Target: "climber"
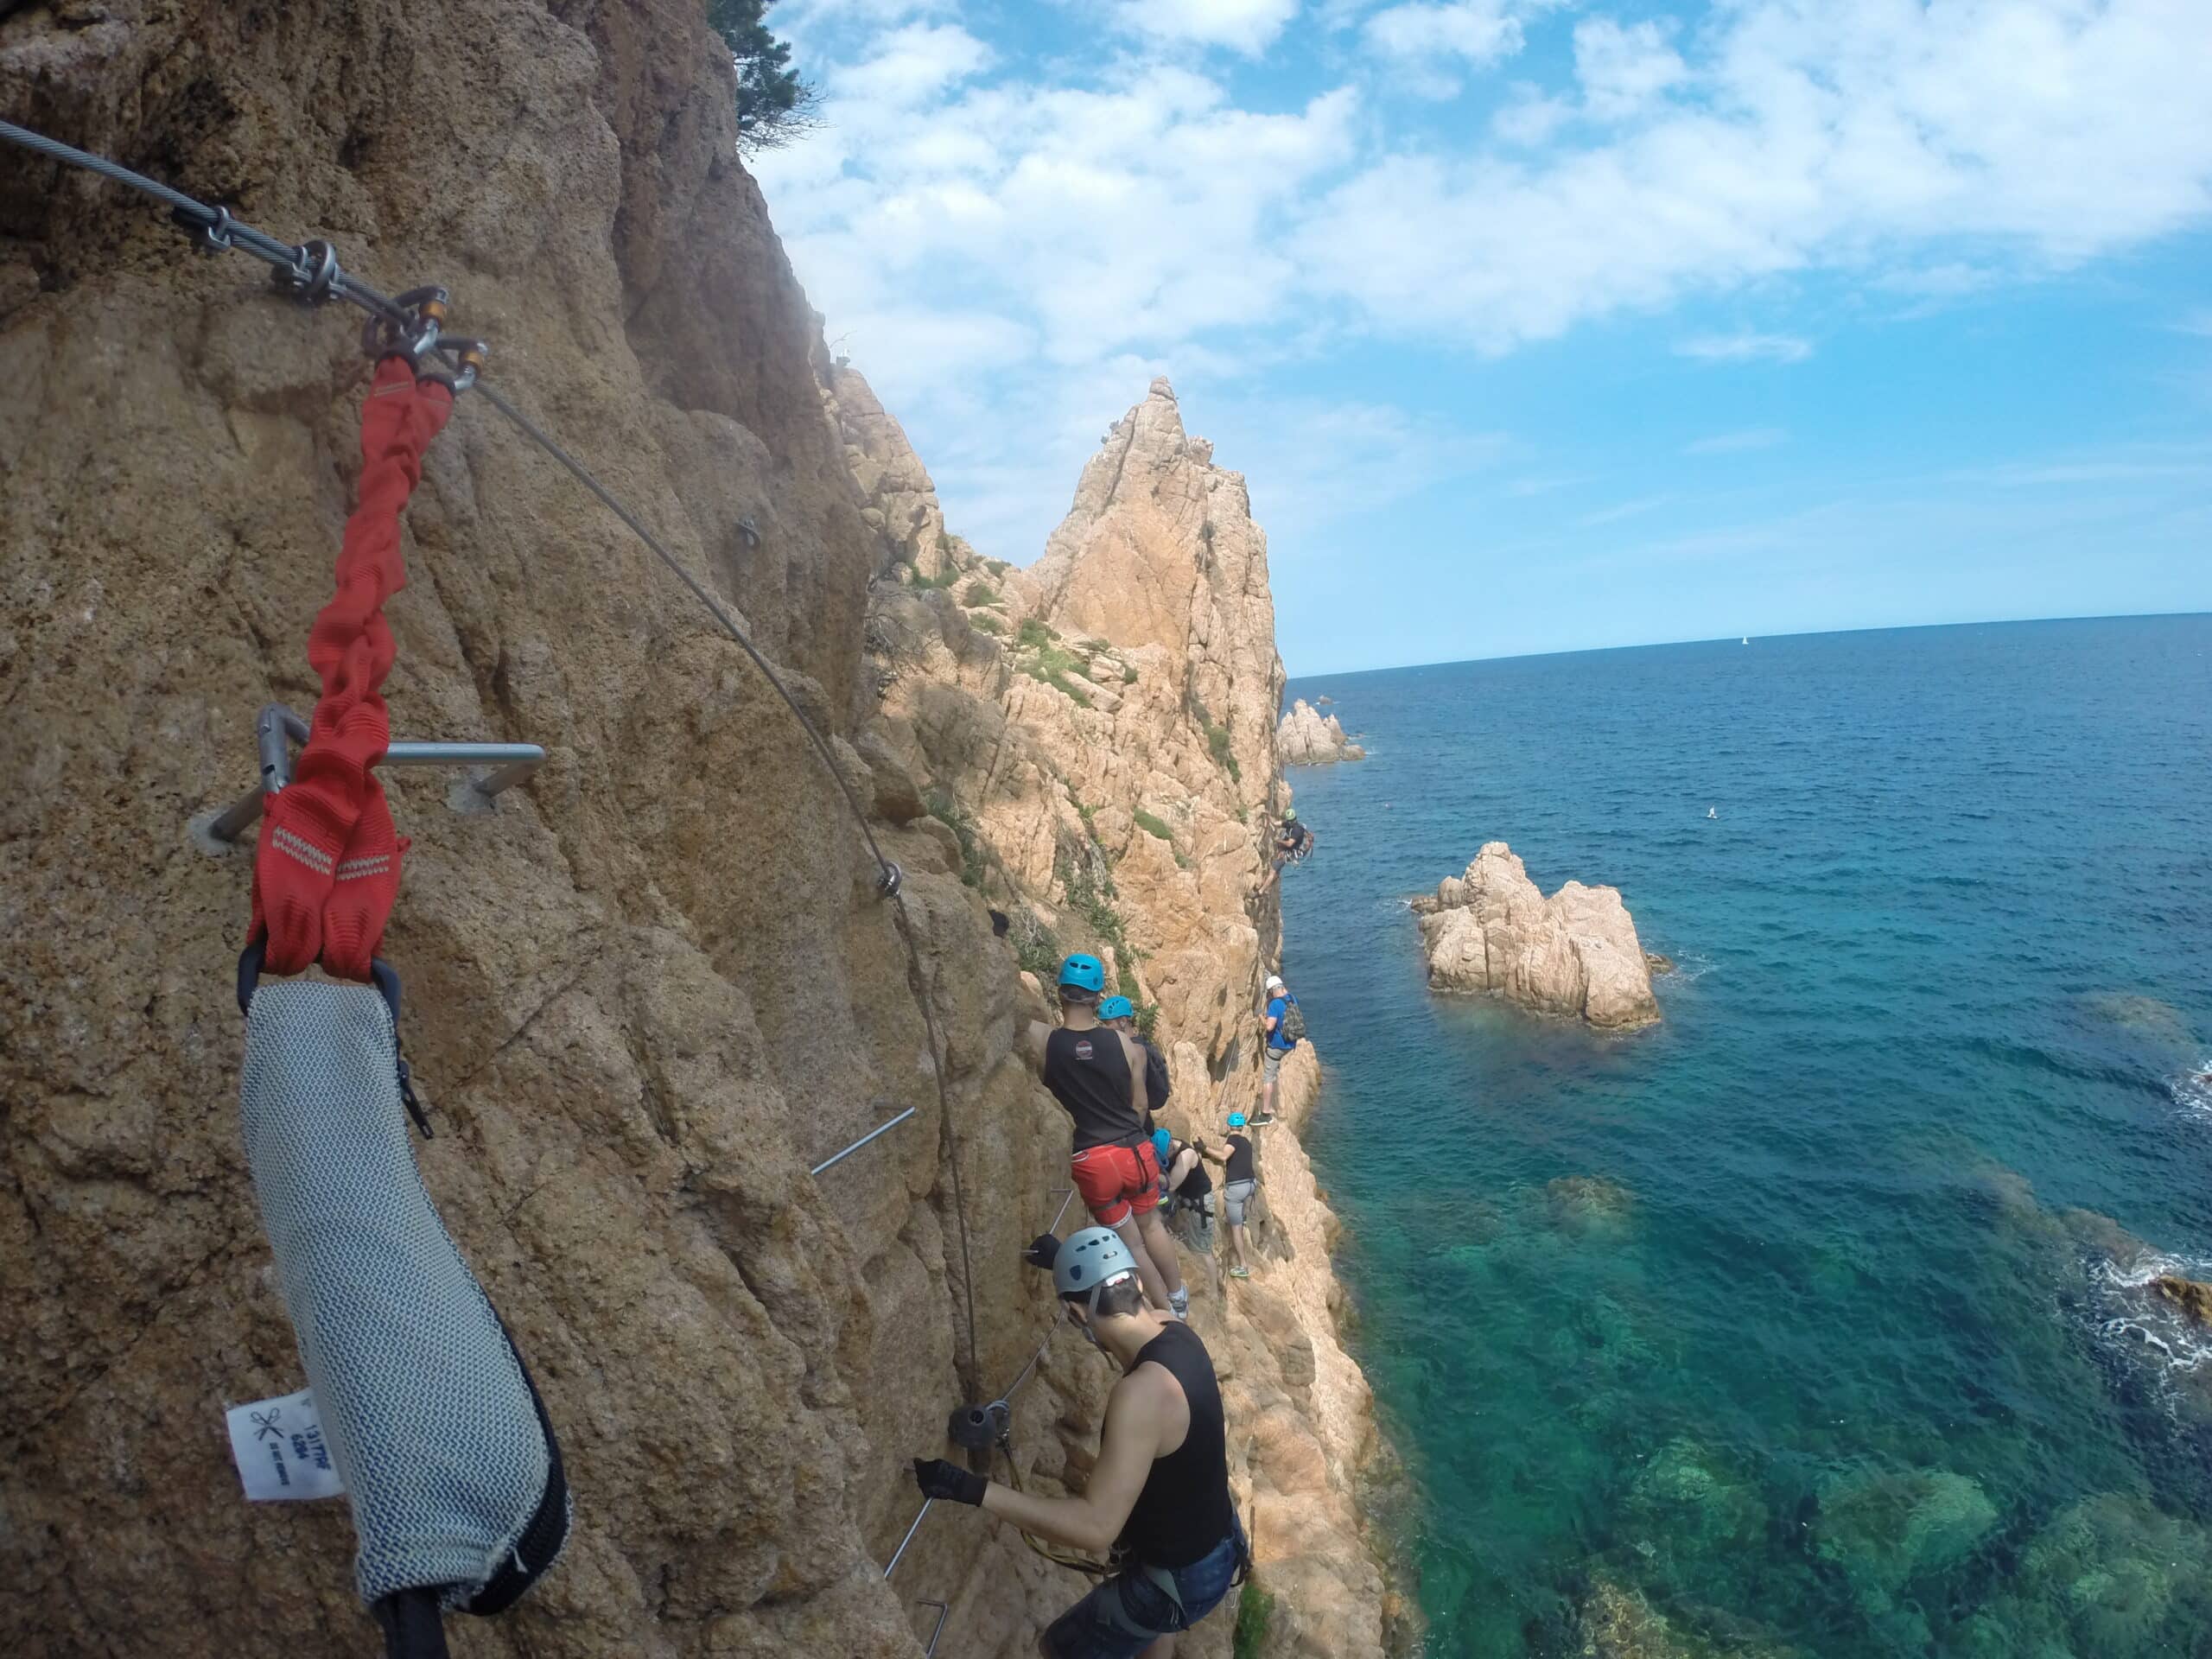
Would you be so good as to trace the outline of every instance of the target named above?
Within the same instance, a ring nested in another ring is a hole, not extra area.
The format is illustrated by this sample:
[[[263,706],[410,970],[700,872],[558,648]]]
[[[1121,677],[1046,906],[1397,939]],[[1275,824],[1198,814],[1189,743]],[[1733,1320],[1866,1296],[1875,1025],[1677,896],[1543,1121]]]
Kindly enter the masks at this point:
[[[1139,1031],[1134,1005],[1129,998],[1119,995],[1105,998],[1098,1006],[1098,1016],[1102,1023],[1136,1038],[1146,1052],[1146,1084],[1147,1107],[1145,1122],[1147,1133],[1153,1132],[1154,1115],[1166,1105],[1172,1090],[1172,1082],[1165,1058],[1151,1040]]]
[[[917,1484],[925,1497],[973,1504],[1023,1530],[1078,1549],[1110,1554],[1116,1569],[1041,1634],[1037,1649],[1046,1659],[1171,1659],[1177,1633],[1191,1629],[1225,1599],[1249,1566],[1247,1548],[1228,1484],[1224,1412],[1213,1363],[1195,1332],[1147,1306],[1139,1284],[1141,1269],[1113,1230],[1090,1227],[1058,1246],[1049,1260],[1066,1318],[1119,1363],[1124,1373],[1108,1398],[1099,1450],[1081,1497],[1029,1496],[944,1459],[912,1460]]]
[[[1252,1118],[1253,1127],[1263,1127],[1274,1122],[1280,1068],[1284,1059],[1306,1036],[1306,1022],[1295,995],[1289,992],[1281,976],[1270,974],[1266,982],[1267,1000],[1262,1017],[1262,1095],[1258,1113]]]
[[[1186,1215],[1193,1217],[1197,1249],[1210,1255],[1215,1205],[1212,1179],[1205,1168],[1205,1162],[1224,1163],[1223,1156],[1210,1152],[1202,1141],[1187,1142],[1171,1139],[1164,1129],[1156,1135],[1163,1174],[1163,1185],[1172,1217]]]
[[[1243,1113],[1230,1113],[1227,1121],[1230,1132],[1225,1140],[1226,1156],[1214,1160],[1224,1165],[1224,1205],[1228,1223],[1232,1259],[1230,1276],[1239,1280],[1250,1278],[1246,1248],[1246,1218],[1249,1204],[1258,1187],[1255,1154],[1250,1139],[1240,1133],[1248,1124]]]
[[[1294,808],[1287,808],[1276,835],[1277,868],[1283,862],[1302,862],[1313,848],[1315,836],[1310,826],[1300,821]]]
[[[1046,1086],[1075,1121],[1071,1166],[1072,1183],[1096,1223],[1117,1233],[1134,1262],[1145,1293],[1156,1306],[1182,1318],[1189,1306],[1171,1238],[1158,1211],[1159,1175],[1156,1154],[1145,1127],[1149,1108],[1146,1091],[1147,1052],[1134,1036],[1102,1026],[1097,1016],[1105,970],[1096,957],[1078,952],[1065,958],[1057,984],[1063,1020],[1058,1029],[1038,1020],[1029,1027],[1029,1048]]]

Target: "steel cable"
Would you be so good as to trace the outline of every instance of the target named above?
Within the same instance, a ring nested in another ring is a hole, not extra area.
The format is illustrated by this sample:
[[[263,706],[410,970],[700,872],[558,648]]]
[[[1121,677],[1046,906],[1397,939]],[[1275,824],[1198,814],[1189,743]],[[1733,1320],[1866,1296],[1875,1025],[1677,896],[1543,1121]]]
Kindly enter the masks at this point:
[[[894,920],[907,955],[909,982],[923,1016],[940,1109],[941,1143],[952,1172],[956,1218],[961,1243],[966,1355],[963,1379],[964,1391],[974,1393],[978,1375],[971,1258],[959,1145],[944,1075],[946,1058],[897,865],[884,855],[829,743],[775,669],[721,605],[626,506],[563,447],[492,387],[477,380],[474,389],[519,430],[558,462],[633,532],[702,605],[758,668],[798,720],[836,784],[879,869],[879,886],[894,903]],[[389,321],[407,326],[415,319],[395,302],[340,268],[326,243],[327,272],[319,290],[311,287],[318,262],[308,245],[288,245],[203,202],[104,156],[85,151],[10,122],[0,120],[0,139],[41,156],[106,178],[163,203],[210,234],[207,245],[215,251],[238,247],[292,275],[309,297],[339,297]]]

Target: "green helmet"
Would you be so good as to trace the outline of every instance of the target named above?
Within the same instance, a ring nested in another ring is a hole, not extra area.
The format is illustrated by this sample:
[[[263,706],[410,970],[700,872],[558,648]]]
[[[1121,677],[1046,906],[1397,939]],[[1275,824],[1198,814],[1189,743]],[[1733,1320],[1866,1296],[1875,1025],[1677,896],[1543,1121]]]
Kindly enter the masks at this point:
[[[1296,822],[1298,817],[1297,810],[1294,808],[1286,808],[1283,817],[1283,820],[1286,823]]]

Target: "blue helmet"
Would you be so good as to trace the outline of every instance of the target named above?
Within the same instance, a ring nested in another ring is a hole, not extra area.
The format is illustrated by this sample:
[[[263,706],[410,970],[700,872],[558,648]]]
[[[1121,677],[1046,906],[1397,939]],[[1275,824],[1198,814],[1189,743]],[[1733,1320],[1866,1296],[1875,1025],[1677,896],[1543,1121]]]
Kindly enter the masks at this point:
[[[1164,1128],[1155,1128],[1153,1139],[1157,1157],[1164,1162],[1168,1154],[1172,1142],[1170,1132]]]
[[[1103,1020],[1134,1017],[1135,1010],[1131,999],[1119,995],[1105,998],[1098,1006],[1097,1015]]]
[[[1245,1114],[1239,1112],[1232,1112],[1228,1118],[1228,1127],[1231,1129],[1240,1129],[1247,1126],[1247,1119]]]
[[[1103,990],[1104,981],[1104,968],[1096,957],[1087,954],[1077,953],[1067,957],[1061,966],[1058,983],[1061,987],[1096,993]]]
[[[1111,1284],[1138,1274],[1135,1261],[1119,1236],[1112,1230],[1094,1225],[1074,1233],[1056,1253],[1052,1263],[1057,1293],[1065,1300],[1083,1300],[1095,1315],[1100,1292]]]

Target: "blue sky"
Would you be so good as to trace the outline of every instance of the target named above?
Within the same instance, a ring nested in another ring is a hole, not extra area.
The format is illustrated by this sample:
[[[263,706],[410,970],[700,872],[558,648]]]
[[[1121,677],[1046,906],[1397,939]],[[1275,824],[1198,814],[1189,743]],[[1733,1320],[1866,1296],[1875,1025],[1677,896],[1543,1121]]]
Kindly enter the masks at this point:
[[[756,162],[774,219],[833,344],[868,376],[933,473],[951,526],[990,555],[1027,563],[1066,508],[1081,462],[1155,372],[1174,381],[1187,425],[1245,477],[1270,545],[1281,651],[1294,674],[1672,639],[2032,616],[2212,609],[2212,0],[1723,0],[1709,6],[1513,0],[785,0],[771,15],[824,94],[825,130]]]

